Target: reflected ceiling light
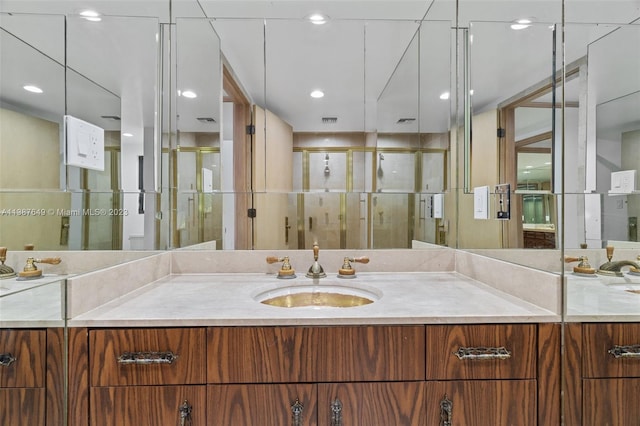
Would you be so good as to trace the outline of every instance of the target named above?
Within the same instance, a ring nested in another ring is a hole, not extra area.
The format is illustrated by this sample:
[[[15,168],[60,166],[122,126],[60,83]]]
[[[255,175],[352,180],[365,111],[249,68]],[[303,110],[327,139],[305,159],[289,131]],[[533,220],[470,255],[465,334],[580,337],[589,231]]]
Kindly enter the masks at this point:
[[[80,11],[80,15],[88,21],[97,22],[101,21],[100,13],[97,12],[93,10],[85,10],[81,12]]]
[[[43,93],[43,90],[40,88],[34,85],[26,85],[22,87],[25,90],[34,93],[39,93],[37,94]]]
[[[524,173],[522,174],[530,174],[530,171],[526,170],[522,172]]]
[[[448,100],[450,98],[450,94],[449,92],[445,92],[441,94],[439,98],[442,100]]]
[[[553,163],[549,161],[550,162],[546,162],[543,164],[547,165],[551,165]]]
[[[527,18],[523,18],[515,21],[515,23],[511,25],[511,29],[516,30],[520,30],[528,28],[532,22],[532,20]]]
[[[325,15],[319,13],[315,13],[310,15],[309,15],[307,19],[313,24],[316,25],[321,25],[325,24],[328,20],[329,18]]]
[[[473,96],[474,92],[474,91],[472,88],[469,92],[470,96]]]
[[[181,96],[191,99],[198,97],[196,96],[198,95],[194,92],[190,90],[186,90],[181,92],[179,90],[178,95]]]
[[[134,135],[131,133],[126,132],[121,134],[123,135],[121,136],[127,137],[131,137]]]
[[[316,98],[320,98],[324,97],[324,92],[320,90],[315,90],[310,93],[310,95],[311,97]]]

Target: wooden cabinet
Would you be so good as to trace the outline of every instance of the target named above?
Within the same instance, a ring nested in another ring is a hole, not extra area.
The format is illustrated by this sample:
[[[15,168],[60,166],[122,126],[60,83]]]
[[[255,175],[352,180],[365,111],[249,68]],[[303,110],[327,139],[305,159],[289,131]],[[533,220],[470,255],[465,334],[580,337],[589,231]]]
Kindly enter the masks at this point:
[[[108,425],[117,426],[148,424],[172,424],[181,425],[181,420],[190,426],[207,425],[206,410],[206,395],[205,330],[201,328],[139,329],[93,330],[89,332],[90,424],[96,426]]]
[[[193,425],[244,426],[320,426],[331,425],[368,426],[381,424],[399,426],[438,424],[450,414],[453,425],[537,425],[539,408],[546,405],[538,402],[538,365],[538,340],[540,325],[482,325],[412,325],[168,328],[87,330],[84,344],[80,332],[71,334],[78,353],[87,352],[89,361],[84,364],[78,359],[79,371],[74,371],[74,377],[85,377],[89,402],[80,402],[78,411],[72,410],[70,419],[88,418],[82,425],[178,424],[185,402]],[[82,398],[82,391],[77,382],[70,387]]]
[[[567,402],[567,425],[622,426],[639,424],[640,414],[638,399],[640,392],[640,323],[585,323],[585,324],[568,324],[566,333],[567,363],[567,384],[571,397]]]
[[[63,379],[63,329],[51,328],[53,329],[0,329],[0,425],[62,425],[64,400]]]
[[[520,325],[444,325],[427,326],[426,372],[427,382],[426,398],[427,424],[436,424],[443,419],[450,419],[451,425],[537,425],[537,337],[535,325],[524,324]]]

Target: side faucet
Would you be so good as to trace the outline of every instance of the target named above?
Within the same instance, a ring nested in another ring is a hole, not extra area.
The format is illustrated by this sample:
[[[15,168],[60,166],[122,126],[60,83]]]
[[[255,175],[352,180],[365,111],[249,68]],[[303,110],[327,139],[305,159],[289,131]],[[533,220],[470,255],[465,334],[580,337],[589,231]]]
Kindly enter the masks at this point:
[[[326,277],[326,273],[324,271],[322,267],[318,262],[319,252],[319,247],[317,243],[318,242],[314,242],[313,248],[314,258],[314,262],[309,269],[305,277],[312,278],[322,278]]]
[[[606,246],[606,252],[608,261],[601,265],[598,270],[598,273],[604,275],[619,276],[623,276],[622,267],[629,266],[633,272],[640,271],[640,265],[636,262],[628,260],[612,261],[614,250],[614,246]]]
[[[369,258],[365,256],[354,258],[346,257],[344,258],[342,267],[338,269],[338,278],[355,278],[355,269],[351,266],[351,262],[354,262],[366,264],[369,262]]]
[[[270,256],[266,258],[267,263],[271,264],[279,262],[283,262],[282,263],[281,267],[278,272],[277,277],[281,279],[285,279],[296,278],[295,271],[292,267],[288,255],[280,258],[274,256]]]

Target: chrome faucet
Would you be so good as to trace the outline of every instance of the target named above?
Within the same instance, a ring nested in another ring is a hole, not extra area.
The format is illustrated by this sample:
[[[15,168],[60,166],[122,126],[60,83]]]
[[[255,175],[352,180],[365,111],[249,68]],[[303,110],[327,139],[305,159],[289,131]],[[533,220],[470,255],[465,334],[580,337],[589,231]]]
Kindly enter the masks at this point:
[[[314,242],[313,248],[314,258],[314,262],[309,269],[305,277],[312,278],[322,278],[326,277],[326,273],[324,271],[322,267],[318,262],[319,252],[319,247],[317,243],[318,242]]]

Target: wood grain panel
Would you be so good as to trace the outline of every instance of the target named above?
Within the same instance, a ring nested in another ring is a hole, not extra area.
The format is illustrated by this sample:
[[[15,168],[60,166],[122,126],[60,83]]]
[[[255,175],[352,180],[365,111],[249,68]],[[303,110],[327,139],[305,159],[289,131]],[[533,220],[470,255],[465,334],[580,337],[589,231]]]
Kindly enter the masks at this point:
[[[388,383],[350,383],[318,384],[318,425],[331,425],[331,403],[338,399],[342,404],[342,425],[357,426],[390,425],[397,426],[414,426],[439,423],[425,423],[425,382],[392,382]]]
[[[535,378],[537,370],[536,333],[536,325],[529,324],[501,325],[441,325],[427,326],[426,376],[428,380],[461,379],[478,379]],[[511,357],[507,359],[459,359],[454,353],[462,347],[467,348],[491,348],[504,347],[511,353]]]
[[[137,386],[92,388],[91,395],[91,417],[90,426],[101,426],[180,425],[180,416],[179,407],[186,401],[191,407],[191,426],[198,426],[215,425],[216,423],[208,423],[206,415],[206,385],[194,386]]]
[[[640,345],[640,323],[596,323],[583,325],[583,377],[595,378],[600,377],[640,377],[640,358],[616,358],[607,351],[618,345]]]
[[[21,387],[44,387],[46,335],[44,330],[1,329],[0,332],[0,354],[11,354],[16,360],[8,366],[0,366],[0,387],[6,388]]]
[[[0,425],[12,426],[15,425],[32,426],[45,425],[45,397],[43,388],[5,388],[0,390]]]
[[[89,417],[89,389],[88,340],[88,330],[85,328],[68,328],[68,417],[70,426],[84,426],[88,425]]]
[[[46,382],[45,390],[46,400],[46,425],[51,426],[57,426],[65,424],[64,411],[65,398],[64,377],[64,355],[65,353],[64,328],[50,328],[46,330]]]
[[[313,376],[312,358],[314,354],[315,348],[310,339],[310,329],[299,327],[217,327],[208,329],[207,340],[207,374],[209,383],[263,383],[286,382],[304,382],[314,381]]]
[[[538,423],[541,425],[561,425],[561,331],[561,324],[538,324],[538,361],[537,365],[538,369],[537,373],[538,393]]]
[[[205,383],[206,377],[205,328],[181,328],[171,329],[161,328],[159,329],[133,329],[93,330],[89,331],[91,386],[102,386],[158,384],[168,385],[175,384],[194,384]],[[118,357],[126,352],[148,352],[146,351],[171,352],[179,357],[170,364],[151,364],[143,365],[118,363]]]
[[[583,340],[582,335],[582,323],[568,323],[564,325],[564,337],[563,392],[564,397],[563,410],[564,424],[567,426],[582,426],[582,344]]]
[[[536,380],[467,380],[465,381],[441,381],[427,382],[426,389],[426,401],[427,425],[441,425],[441,413],[440,404],[445,396],[452,402],[452,426],[537,426],[536,405]]]
[[[636,426],[640,424],[640,405],[637,398],[640,394],[640,380],[634,379],[588,379],[583,382],[584,389],[583,414],[583,426]]]
[[[317,374],[316,381],[326,382],[339,381],[386,381],[425,380],[425,335],[423,326],[355,326],[353,327],[322,327],[314,329],[316,346],[312,349],[317,359]]]
[[[292,406],[297,399],[303,406],[300,426],[317,426],[317,392],[316,385],[308,384],[282,384],[280,385],[211,385],[207,387],[207,411],[209,415],[209,424],[221,426],[277,426],[294,424],[293,419]]]

